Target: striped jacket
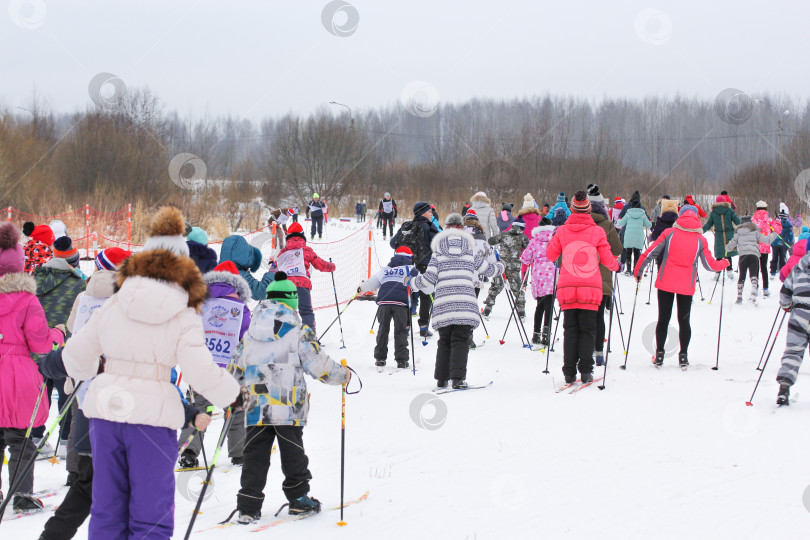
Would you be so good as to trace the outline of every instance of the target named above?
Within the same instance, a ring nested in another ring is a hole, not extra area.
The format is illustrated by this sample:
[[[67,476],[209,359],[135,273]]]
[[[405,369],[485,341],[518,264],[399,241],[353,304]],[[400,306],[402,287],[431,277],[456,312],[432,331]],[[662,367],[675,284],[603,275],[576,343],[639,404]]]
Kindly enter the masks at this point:
[[[448,228],[434,237],[431,246],[433,253],[426,271],[410,281],[413,288],[427,294],[434,293],[433,316],[433,327],[437,329],[443,327],[453,325],[469,325],[476,329],[479,323],[479,310],[474,288],[474,284],[478,276],[491,277],[504,273],[504,266],[502,262],[489,263],[484,253],[477,251],[475,239],[468,233],[460,229]]]
[[[810,259],[806,254],[787,276],[780,292],[780,304],[782,308],[786,308],[792,305],[796,308],[810,310]]]

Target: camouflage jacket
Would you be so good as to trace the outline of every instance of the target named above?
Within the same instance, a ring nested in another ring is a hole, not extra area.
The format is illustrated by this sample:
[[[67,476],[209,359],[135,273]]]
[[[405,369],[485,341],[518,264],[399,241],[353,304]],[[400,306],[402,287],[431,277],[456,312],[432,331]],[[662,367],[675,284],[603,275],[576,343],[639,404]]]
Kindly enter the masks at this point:
[[[489,244],[497,247],[501,262],[503,262],[507,270],[511,273],[516,266],[518,272],[520,271],[521,263],[520,256],[529,243],[529,239],[524,233],[522,228],[514,226],[508,230],[488,239]]]
[[[81,271],[70,266],[64,259],[54,258],[38,268],[34,272],[37,288],[37,296],[43,308],[49,326],[53,327],[59,324],[66,324],[76,298],[85,288],[85,280]]]

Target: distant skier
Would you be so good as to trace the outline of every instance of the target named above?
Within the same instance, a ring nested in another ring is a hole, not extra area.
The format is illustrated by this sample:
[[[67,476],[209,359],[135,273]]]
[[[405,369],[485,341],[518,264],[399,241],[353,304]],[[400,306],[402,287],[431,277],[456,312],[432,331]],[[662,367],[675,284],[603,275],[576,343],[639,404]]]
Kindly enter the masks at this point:
[[[774,231],[768,236],[762,235],[757,225],[751,222],[751,216],[745,216],[740,219],[741,223],[737,228],[733,237],[725,247],[726,253],[739,253],[738,267],[739,271],[739,279],[737,285],[737,304],[741,304],[746,274],[749,274],[752,287],[750,297],[751,303],[756,303],[758,290],[759,258],[759,242],[770,243],[778,237]]]
[[[398,214],[398,209],[395,200],[392,199],[390,193],[386,192],[383,199],[379,201],[378,209],[383,221],[382,231],[383,229],[383,237],[385,240],[387,228],[391,237],[393,237],[394,223]]]
[[[491,201],[484,192],[477,192],[471,197],[472,207],[476,212],[485,234],[489,237],[499,234],[500,230],[498,227],[494,211],[491,205]]]
[[[732,257],[737,255],[735,250],[727,251],[726,247],[731,241],[735,234],[735,226],[740,224],[740,219],[732,208],[730,203],[725,196],[719,195],[712,206],[706,222],[701,229],[705,232],[714,229],[714,255],[717,260],[724,258],[730,262],[727,271],[730,276],[733,271]]]
[[[521,277],[531,268],[532,293],[537,303],[534,318],[532,343],[547,346],[550,339],[550,330],[554,301],[553,297],[556,268],[555,264],[546,255],[546,250],[555,230],[548,219],[543,218],[538,226],[532,230],[532,239],[521,255]]]
[[[308,204],[307,209],[307,215],[311,220],[311,227],[310,240],[314,240],[315,235],[317,231],[319,241],[322,237],[324,218],[327,206],[326,203],[321,200],[318,193],[314,193],[312,198]]]
[[[521,286],[521,263],[520,256],[529,243],[529,239],[524,234],[525,223],[520,219],[516,219],[510,229],[488,239],[489,244],[496,247],[501,261],[505,267],[505,275],[516,304],[517,313],[522,321],[525,317],[525,294]],[[497,297],[504,287],[504,278],[499,274],[492,281],[483,312],[483,316],[488,317],[491,313]]]

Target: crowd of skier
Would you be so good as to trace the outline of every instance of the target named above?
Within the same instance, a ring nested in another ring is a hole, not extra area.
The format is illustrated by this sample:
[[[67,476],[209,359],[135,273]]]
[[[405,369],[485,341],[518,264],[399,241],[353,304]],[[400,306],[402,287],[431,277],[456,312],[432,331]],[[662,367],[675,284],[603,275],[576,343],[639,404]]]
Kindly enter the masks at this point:
[[[334,272],[336,265],[317,256],[298,220],[298,207],[273,209],[267,223],[274,224],[280,247],[259,279],[262,253],[237,234],[224,239],[219,255],[209,247],[206,231],[188,224],[178,209],[167,205],[153,215],[144,249],[135,253],[114,247],[98,252],[89,278],[79,268],[80,255],[63,222],[0,225],[0,456],[9,450],[7,498],[0,509],[0,520],[8,503],[18,515],[45,510],[34,489],[34,460],[66,458],[68,492],[41,532],[40,539],[72,538],[89,515],[90,538],[169,538],[174,534],[174,469],[199,469],[205,431],[215,411],[223,410],[223,435],[231,463],[242,467],[234,514],[239,524],[260,520],[271,449],[279,445],[289,515],[304,516],[320,512],[320,502],[309,495],[310,472],[302,441],[309,403],[304,374],[330,385],[348,385],[352,371],[328,357],[315,333],[311,271]],[[378,328],[373,358],[379,371],[386,367],[392,322],[396,369],[411,368],[415,317],[422,341],[439,334],[433,375],[439,392],[472,388],[466,381],[468,354],[477,346],[472,332],[489,318],[499,296],[507,298],[513,323],[528,347],[553,348],[552,324],[560,316],[563,328],[563,374],[567,385],[593,385],[595,366],[606,365],[605,340],[612,321],[619,275],[634,277],[637,297],[641,279],[648,274],[657,291],[658,316],[653,364],[662,366],[672,310],[677,310],[680,367],[689,366],[690,320],[700,263],[719,280],[733,277],[737,257],[737,303],[742,303],[746,279],[750,282],[749,301],[770,295],[770,282],[781,280],[780,307],[790,314],[787,342],[778,376],[778,404],[786,404],[810,337],[810,260],[805,256],[810,230],[781,203],[775,218],[769,215],[767,202],[759,201],[752,215],[742,215],[725,191],[705,210],[689,194],[680,199],[664,195],[650,212],[643,206],[640,192],[610,201],[592,184],[568,197],[561,191],[553,204],[539,204],[527,193],[518,208],[506,201],[496,211],[486,192],[475,193],[460,211],[441,220],[434,205],[420,200],[396,229],[402,211],[388,192],[379,202],[376,219],[395,254],[379,272],[358,285],[358,294],[376,294]],[[310,241],[321,237],[328,207],[316,192],[306,206]],[[528,285],[535,303],[530,337],[524,328]],[[52,390],[57,391],[57,419],[47,427]],[[357,222],[366,221],[366,200],[355,205]],[[190,387],[185,395],[178,390],[180,378]],[[712,248],[703,233],[713,231]]]

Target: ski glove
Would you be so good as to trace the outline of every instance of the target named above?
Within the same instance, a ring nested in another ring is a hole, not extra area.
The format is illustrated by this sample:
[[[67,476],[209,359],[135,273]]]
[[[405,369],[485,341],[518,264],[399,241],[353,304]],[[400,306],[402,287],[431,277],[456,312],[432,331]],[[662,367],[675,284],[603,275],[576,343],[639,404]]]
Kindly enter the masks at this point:
[[[787,306],[782,307],[782,309],[786,312],[791,312],[794,306],[794,304],[792,303]]]
[[[250,405],[250,388],[247,386],[241,386],[239,393],[235,401],[229,406],[233,412],[236,412],[246,410]]]
[[[623,272],[624,268],[624,263],[620,261],[619,262],[619,267],[617,271],[616,272],[620,274]]]

